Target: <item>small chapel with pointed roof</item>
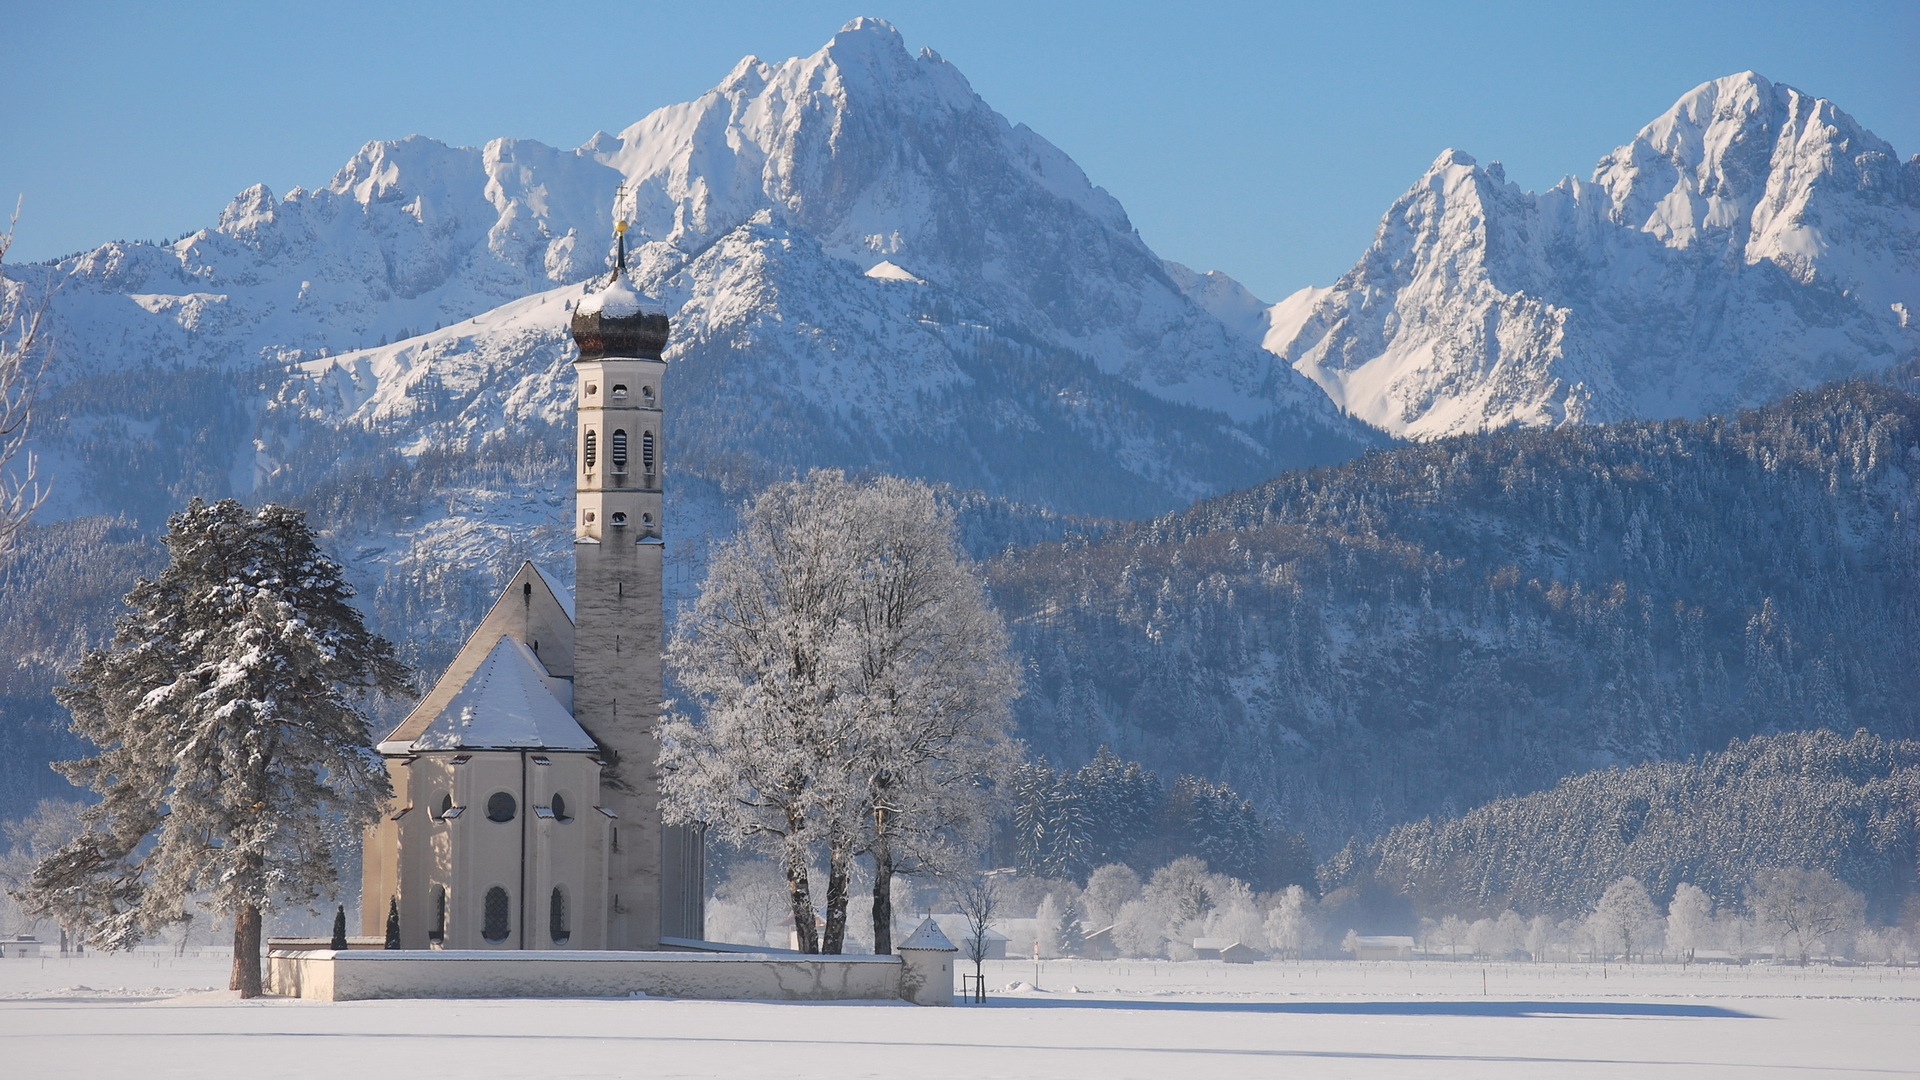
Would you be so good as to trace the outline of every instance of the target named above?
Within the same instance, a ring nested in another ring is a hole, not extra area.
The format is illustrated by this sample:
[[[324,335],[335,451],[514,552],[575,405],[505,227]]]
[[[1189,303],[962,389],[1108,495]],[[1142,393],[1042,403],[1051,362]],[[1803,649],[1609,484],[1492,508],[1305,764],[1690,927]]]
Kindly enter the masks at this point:
[[[574,305],[576,447],[573,471],[574,590],[569,594],[531,562],[522,565],[427,695],[379,745],[396,794],[388,815],[363,841],[362,934],[383,935],[390,909],[397,909],[402,948],[646,950],[703,935],[704,893],[702,840],[694,830],[663,826],[659,806],[655,731],[662,705],[664,376],[668,318],[626,278],[623,220],[617,227],[615,269]]]

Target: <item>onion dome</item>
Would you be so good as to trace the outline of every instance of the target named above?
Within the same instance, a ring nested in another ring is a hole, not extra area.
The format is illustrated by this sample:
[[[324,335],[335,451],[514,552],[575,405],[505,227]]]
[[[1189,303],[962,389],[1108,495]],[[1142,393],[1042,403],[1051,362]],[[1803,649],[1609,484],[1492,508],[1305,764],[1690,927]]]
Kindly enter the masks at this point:
[[[626,276],[624,236],[626,222],[619,222],[615,267],[604,284],[592,289],[575,305],[570,329],[583,361],[611,356],[660,360],[669,336],[669,321],[664,307],[635,290]]]

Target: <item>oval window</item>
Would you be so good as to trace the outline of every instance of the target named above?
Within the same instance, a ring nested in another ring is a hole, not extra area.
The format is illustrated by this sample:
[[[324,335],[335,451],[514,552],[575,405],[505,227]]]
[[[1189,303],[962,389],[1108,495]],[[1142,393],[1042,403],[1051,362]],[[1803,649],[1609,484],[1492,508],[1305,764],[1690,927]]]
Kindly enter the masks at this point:
[[[487,803],[487,815],[490,821],[504,823],[514,820],[517,810],[517,802],[512,794],[502,791],[490,796]]]
[[[551,809],[555,819],[563,822],[571,820],[568,811],[567,805],[563,795],[556,793],[551,798]]]
[[[453,802],[451,794],[445,794],[441,799],[436,817],[439,820],[446,820],[448,812],[453,808]]]
[[[495,943],[504,941],[510,936],[510,907],[508,895],[504,888],[496,886],[489,889],[484,898],[483,911],[483,936],[487,941]]]

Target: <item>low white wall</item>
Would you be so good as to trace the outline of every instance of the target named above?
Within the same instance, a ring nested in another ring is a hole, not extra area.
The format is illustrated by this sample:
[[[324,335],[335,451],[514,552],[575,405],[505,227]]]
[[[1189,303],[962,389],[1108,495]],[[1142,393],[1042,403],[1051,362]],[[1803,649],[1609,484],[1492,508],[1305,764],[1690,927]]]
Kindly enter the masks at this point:
[[[272,950],[268,957],[268,988],[271,993],[328,1001],[392,998],[585,997],[627,996],[636,992],[665,997],[746,1000],[897,1000],[903,996],[902,961],[898,956],[804,956],[761,953],[465,951],[314,951]]]

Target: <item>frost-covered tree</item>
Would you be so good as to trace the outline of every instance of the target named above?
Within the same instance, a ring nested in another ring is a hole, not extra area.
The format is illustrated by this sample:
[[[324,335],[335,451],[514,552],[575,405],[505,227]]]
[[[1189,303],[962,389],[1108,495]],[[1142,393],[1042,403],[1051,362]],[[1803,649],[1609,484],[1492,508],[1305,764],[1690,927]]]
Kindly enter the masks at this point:
[[[1525,933],[1525,947],[1533,961],[1538,962],[1545,960],[1549,949],[1553,942],[1555,927],[1553,921],[1543,916],[1537,915],[1528,921]]]
[[[1603,894],[1589,918],[1598,949],[1603,955],[1617,948],[1624,959],[1630,961],[1656,939],[1660,931],[1660,917],[1643,884],[1635,877],[1625,876],[1612,883]]]
[[[389,642],[365,629],[339,566],[322,554],[302,513],[272,504],[252,512],[233,500],[195,502],[168,521],[169,566],[133,588],[110,647],[88,653],[56,695],[71,713],[73,731],[99,748],[95,755],[55,765],[72,783],[95,790],[102,800],[82,813],[86,831],[40,863],[23,893],[29,904],[85,931],[93,944],[123,949],[181,918],[195,896],[205,895],[234,925],[233,988],[250,997],[261,992],[260,951],[263,912],[278,904],[306,904],[336,887],[336,854],[375,819],[391,790],[368,729],[367,694],[410,692],[409,674]]]
[[[840,952],[844,944],[853,858],[864,851],[874,862],[872,915],[876,949],[890,952],[892,879],[900,869],[943,869],[965,862],[950,853],[978,841],[990,816],[997,783],[1012,763],[1006,725],[1020,675],[978,574],[955,544],[953,519],[925,485],[886,477],[860,484],[831,471],[816,471],[799,481],[772,485],[747,508],[737,537],[715,552],[701,595],[679,624],[667,654],[675,677],[700,709],[670,712],[663,729],[663,804],[671,821],[705,821],[738,842],[774,851],[786,873],[795,925],[804,951]],[[817,858],[826,866],[825,927],[816,941],[807,871]]]
[[[1123,904],[1140,898],[1143,886],[1140,876],[1130,867],[1117,862],[1098,867],[1089,875],[1081,900],[1088,918],[1097,928],[1113,924]]]
[[[1309,910],[1310,899],[1302,886],[1294,885],[1286,888],[1278,895],[1265,920],[1264,933],[1269,948],[1286,958],[1297,959],[1304,955],[1309,931]]]
[[[1757,873],[1746,902],[1761,929],[1785,945],[1803,966],[1815,949],[1851,935],[1862,926],[1863,897],[1825,869],[1785,868]]]
[[[1142,899],[1126,901],[1115,913],[1111,934],[1112,944],[1119,954],[1126,957],[1145,958],[1159,957],[1165,955],[1170,932],[1174,932],[1162,911],[1154,905]]]
[[[1676,887],[1674,895],[1668,906],[1666,925],[1666,941],[1668,952],[1690,964],[1699,949],[1707,947],[1713,924],[1713,900],[1700,888],[1689,883],[1683,883]]]
[[[38,462],[26,448],[32,417],[32,390],[42,364],[36,361],[36,344],[43,307],[24,303],[21,291],[0,272],[0,563],[4,563],[16,535],[46,495],[36,478]],[[4,233],[0,233],[0,267],[11,244],[18,208]]]

